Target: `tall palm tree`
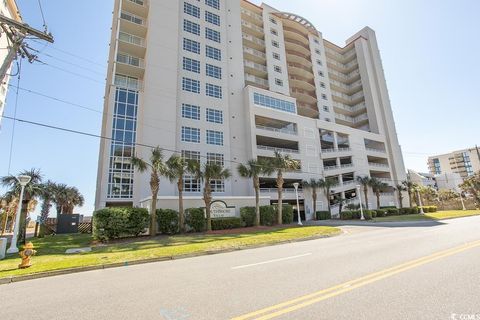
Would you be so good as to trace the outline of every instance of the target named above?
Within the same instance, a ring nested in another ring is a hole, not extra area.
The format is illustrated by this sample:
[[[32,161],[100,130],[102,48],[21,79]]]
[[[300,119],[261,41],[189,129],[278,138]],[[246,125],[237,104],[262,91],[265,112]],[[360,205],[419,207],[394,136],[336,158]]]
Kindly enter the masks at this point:
[[[402,192],[407,190],[403,184],[397,184],[395,187],[396,192],[397,190],[397,195],[399,203],[400,208],[403,208],[403,194]]]
[[[204,184],[203,193],[203,198],[205,205],[206,214],[207,222],[207,231],[211,231],[211,213],[212,191],[211,184],[213,180],[219,180],[228,179],[231,175],[230,171],[224,168],[220,165],[216,163],[207,163],[202,166],[197,162],[192,164],[192,171],[197,179],[201,180]]]
[[[272,167],[273,171],[277,173],[276,182],[278,196],[277,213],[277,223],[282,225],[282,219],[283,197],[283,186],[284,182],[283,175],[286,172],[299,169],[300,165],[298,161],[293,159],[288,155],[284,155],[277,151],[275,151],[274,157],[269,164]]]
[[[62,213],[67,214],[73,214],[74,208],[77,206],[83,206],[84,204],[84,198],[83,196],[76,187],[69,187],[66,189],[64,209],[63,207],[62,209]]]
[[[309,189],[312,191],[313,211],[313,219],[316,220],[317,204],[317,191],[322,185],[322,180],[319,180],[312,178],[308,181],[302,181],[303,188],[305,189]]]
[[[163,154],[160,148],[156,147],[157,148],[152,149],[150,157],[149,162],[135,156],[131,160],[132,165],[140,172],[144,172],[150,169],[150,185],[152,197],[151,201],[150,214],[150,235],[155,237],[157,228],[156,215],[156,211],[157,199],[160,185],[160,181],[161,177],[165,175],[166,171],[166,166],[164,162]]]
[[[417,186],[416,184],[408,180],[404,180],[406,181],[402,181],[402,183],[404,186],[408,194],[408,195],[410,206],[411,207],[413,206],[412,197],[412,195],[414,191]]]
[[[55,191],[55,185],[56,184],[49,180],[42,184],[42,191],[41,195],[42,203],[40,215],[40,225],[38,237],[40,238],[44,237],[45,233],[45,223],[49,215],[50,209],[51,209]]]
[[[67,201],[66,196],[68,187],[66,184],[60,183],[56,183],[54,184],[56,185],[52,186],[53,190],[52,189],[53,193],[52,202],[54,203],[56,210],[57,216],[64,213],[63,210]]]
[[[265,164],[265,162],[260,160],[252,160],[254,159],[248,161],[246,165],[242,164],[239,164],[237,169],[241,177],[248,178],[252,179],[253,183],[253,187],[255,192],[255,210],[256,216],[255,221],[255,225],[258,226],[260,225],[260,208],[259,204],[260,190],[260,176],[265,175],[270,176],[273,172],[273,168]]]
[[[165,175],[172,183],[176,181],[178,192],[178,196],[179,204],[178,202],[179,212],[179,224],[180,232],[185,232],[185,225],[184,210],[183,201],[184,179],[184,175],[189,172],[191,167],[190,160],[186,160],[185,158],[178,155],[174,154],[167,160],[166,165],[167,169]]]
[[[365,199],[365,206],[367,210],[369,209],[368,204],[368,189],[371,185],[371,178],[368,176],[358,176],[357,179],[358,182],[362,185]]]
[[[332,187],[337,184],[335,181],[331,181],[333,180],[326,178],[328,179],[320,179],[319,181],[320,189],[321,187],[324,191],[324,194],[327,200],[327,204],[329,213],[331,214],[330,194]]]
[[[371,185],[372,189],[376,196],[377,200],[377,209],[380,209],[380,200],[381,192],[382,192],[388,189],[389,185],[386,183],[381,181],[376,178],[371,178],[370,183],[370,187]]]
[[[21,243],[25,243],[26,239],[26,218],[28,213],[29,207],[29,203],[39,196],[41,195],[42,189],[41,185],[42,179],[42,175],[39,169],[34,168],[29,170],[25,170],[19,173],[19,175],[23,175],[30,176],[31,180],[24,188],[24,195],[23,200],[21,204],[21,211],[19,235],[18,241]],[[1,178],[0,181],[3,186],[8,188],[10,192],[16,196],[20,196],[21,186],[15,175],[9,175]]]

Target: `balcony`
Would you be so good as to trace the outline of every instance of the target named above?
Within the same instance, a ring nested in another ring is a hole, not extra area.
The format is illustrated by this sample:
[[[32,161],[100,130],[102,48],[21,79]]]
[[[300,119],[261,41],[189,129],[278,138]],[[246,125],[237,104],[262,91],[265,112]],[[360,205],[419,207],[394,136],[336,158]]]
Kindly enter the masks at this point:
[[[325,153],[329,154],[336,153],[350,152],[351,150],[351,148],[340,148],[334,149],[336,148],[333,148],[329,149],[321,149],[321,153]]]
[[[253,35],[260,38],[264,37],[264,31],[263,27],[260,27],[254,24],[244,20],[241,21],[242,27],[242,31],[246,32],[245,33]]]
[[[142,78],[144,73],[144,67],[145,67],[143,59],[119,52],[116,60],[117,64],[116,68],[116,72],[122,74],[138,78]]]
[[[254,36],[243,33],[242,35],[243,41],[244,46],[245,46],[258,50],[264,50],[265,48],[265,41],[258,38]]]
[[[292,96],[301,102],[307,104],[316,104],[318,100],[317,100],[315,91],[309,91],[295,88],[291,88],[290,90],[291,96]]]
[[[263,18],[261,15],[249,10],[245,9],[246,8],[241,8],[241,13],[242,19],[259,26],[263,27]]]
[[[348,105],[335,101],[333,101],[333,107],[338,109],[341,110],[346,111],[349,113],[355,114],[363,112],[366,110],[366,106],[365,102],[362,102],[356,105],[352,106]]]
[[[269,90],[269,84],[268,80],[246,73],[245,74],[245,79],[246,85],[251,85],[265,89]]]
[[[308,34],[305,33],[295,28],[284,25],[283,29],[285,38],[289,38],[303,42],[306,42],[308,45],[309,41]]]
[[[120,30],[126,33],[140,37],[145,38],[147,31],[147,23],[146,19],[135,15],[129,12],[123,11],[122,10],[120,18]]]
[[[368,147],[366,147],[366,151],[368,152],[377,153],[386,154],[386,150],[384,149],[380,149]]]
[[[304,89],[302,90],[312,91],[316,90],[316,87],[314,82],[307,79],[303,77],[297,76],[289,76],[289,79],[290,87],[295,88]]]
[[[260,130],[264,130],[272,132],[293,135],[297,135],[297,126],[295,123],[274,119],[260,116],[256,115],[255,120],[256,128]]]
[[[148,0],[125,0],[123,1],[122,2],[122,10],[124,10],[128,12],[130,12],[138,16],[145,17],[145,19],[148,15],[148,8],[149,4]]]
[[[341,114],[336,113],[335,115],[335,119],[338,120],[342,121],[347,122],[347,125],[351,125],[353,124],[355,125],[362,124],[366,121],[368,121],[368,116],[367,114],[363,114],[359,116],[355,117],[348,116]]]
[[[260,77],[266,77],[268,73],[267,67],[265,65],[256,63],[251,61],[245,60],[244,61],[244,66],[248,74],[251,74]]]
[[[348,84],[352,83],[360,79],[360,72],[358,69],[351,72],[347,74],[340,72],[336,70],[332,69],[329,68],[328,70],[330,78],[335,80],[336,79],[340,81],[342,81]]]
[[[343,63],[347,63],[351,61],[352,59],[356,57],[356,51],[354,50],[350,50],[346,52],[342,53],[340,53],[331,48],[326,46],[325,49],[326,55],[334,58],[334,59],[339,60]]]
[[[356,93],[352,95],[350,95],[333,90],[331,90],[332,94],[332,96],[337,98],[338,99],[343,101],[343,103],[350,104],[357,104],[361,102],[364,97],[364,95],[363,90]]]
[[[299,151],[294,149],[283,148],[266,146],[261,145],[257,145],[257,149],[260,150],[266,150],[275,152],[276,151],[282,153],[288,153],[299,154]]]
[[[302,103],[297,101],[297,111],[298,115],[315,119],[318,119],[319,113],[318,108],[316,104],[310,104]]]
[[[334,68],[343,73],[349,73],[358,67],[358,63],[357,59],[355,59],[345,64],[343,63],[341,63],[328,57],[327,58],[327,63],[329,67]]]
[[[142,81],[135,78],[130,77],[118,74],[116,74],[114,80],[114,85],[119,87],[137,91],[139,91],[143,90],[143,83]]]
[[[303,42],[292,39],[285,39],[285,44],[286,50],[293,50],[301,53],[305,55],[310,56],[311,52],[309,46],[304,43]]]
[[[260,194],[265,196],[266,195],[270,195],[271,199],[277,199],[278,197],[278,189],[276,188],[260,188]],[[283,188],[283,192],[282,195],[284,199],[295,199],[296,197],[296,192],[294,188]],[[303,198],[304,197],[302,188],[298,188],[298,194],[299,198]]]
[[[369,162],[368,161],[369,166],[379,168],[389,168],[389,165],[385,163]]]
[[[266,64],[266,57],[265,53],[252,48],[246,47],[245,46],[243,47],[244,57],[247,59],[254,62],[262,64]]]
[[[145,42],[144,38],[143,38],[120,31],[119,36],[119,51],[131,54],[131,55],[139,57],[144,57],[146,52]]]
[[[307,67],[301,64],[290,62],[287,63],[288,69],[288,73],[289,75],[303,77],[307,79],[312,80],[314,79],[314,75],[312,71],[311,67]]]

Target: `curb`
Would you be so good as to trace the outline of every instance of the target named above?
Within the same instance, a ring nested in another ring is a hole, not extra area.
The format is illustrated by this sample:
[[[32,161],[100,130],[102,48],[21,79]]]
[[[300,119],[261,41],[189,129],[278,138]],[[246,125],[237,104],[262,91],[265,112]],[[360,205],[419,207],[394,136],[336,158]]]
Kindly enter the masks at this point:
[[[12,276],[4,278],[0,278],[0,285],[2,285],[36,279],[56,276],[83,272],[97,270],[131,266],[132,265],[137,265],[156,262],[175,260],[205,256],[244,250],[253,249],[290,243],[300,242],[319,239],[328,238],[340,235],[344,232],[340,230],[329,235],[316,236],[298,239],[286,240],[280,242],[260,244],[258,245],[234,247],[233,248],[205,251],[175,256],[169,256],[122,262],[91,266],[65,269],[54,271],[42,272],[34,274],[19,276]]]

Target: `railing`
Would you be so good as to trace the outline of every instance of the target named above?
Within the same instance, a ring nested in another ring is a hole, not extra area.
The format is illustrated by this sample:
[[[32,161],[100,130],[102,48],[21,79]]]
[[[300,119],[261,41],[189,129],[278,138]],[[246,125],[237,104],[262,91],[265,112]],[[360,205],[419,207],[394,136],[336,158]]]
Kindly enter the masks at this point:
[[[287,55],[294,55],[304,59],[309,62],[310,65],[311,63],[311,57],[310,55],[306,55],[294,50],[286,50]]]
[[[265,46],[265,41],[253,36],[246,34],[242,34],[242,38],[246,40],[250,41],[257,44],[261,46]]]
[[[333,106],[339,108],[352,112],[357,112],[361,110],[366,108],[366,106],[365,102],[362,102],[354,106],[350,106],[336,101],[333,101]]]
[[[368,120],[368,116],[367,114],[363,114],[357,117],[352,117],[341,114],[336,113],[335,116],[336,119],[341,120],[347,121],[353,123],[357,123],[366,120]]]
[[[293,135],[297,135],[297,131],[296,130],[288,129],[282,128],[284,129],[269,127],[260,125],[256,125],[256,128],[259,129],[271,131],[280,133],[284,133]]]
[[[331,64],[343,69],[347,69],[347,70],[356,65],[358,65],[358,61],[355,59],[351,61],[346,64],[341,63],[332,59],[328,57],[327,58],[327,63]]]
[[[352,102],[353,101],[364,96],[363,90],[352,95],[348,95],[343,93],[337,92],[339,91],[332,90],[332,95],[338,97]]]
[[[338,87],[342,88],[346,90],[351,90],[355,88],[358,88],[362,86],[362,82],[361,79],[358,80],[350,84],[346,84],[336,80],[330,79],[330,84],[332,84]]]
[[[118,53],[117,56],[117,60],[115,60],[119,63],[126,64],[137,67],[142,68],[144,68],[144,60],[140,58],[132,56],[122,53]]]
[[[278,189],[276,188],[260,188],[260,193],[277,193],[278,191]],[[294,194],[295,194],[295,189],[293,188],[283,188],[283,193]],[[301,193],[303,193],[303,189],[301,188],[299,188],[298,191],[299,195]]]
[[[386,150],[382,149],[378,149],[369,147],[366,147],[367,152],[368,151],[380,153],[386,153]]]
[[[148,4],[148,0],[126,0],[128,1],[136,4],[142,6],[147,6]]]
[[[311,81],[304,77],[294,76],[289,76],[290,81],[291,80],[295,80],[310,84],[311,86],[315,87],[315,83],[312,81]]]
[[[282,153],[293,153],[298,154],[299,152],[299,150],[290,149],[284,148],[271,147],[269,146],[257,145],[257,149],[264,150],[272,151],[276,151]]]
[[[247,73],[245,73],[245,80],[251,82],[258,84],[262,86],[269,87],[269,83],[268,80],[263,79]]]
[[[294,67],[302,69],[312,74],[313,76],[313,72],[312,69],[304,66],[300,64],[296,63],[289,62],[287,65],[290,67]]]
[[[241,8],[241,13],[242,13],[256,20],[257,20],[263,24],[263,18],[262,16],[258,14],[243,8]]]
[[[351,79],[352,78],[360,74],[360,72],[358,69],[351,72],[347,74],[339,72],[335,70],[331,69],[328,70],[329,74],[332,74],[346,81],[350,81]]]
[[[119,40],[124,42],[136,45],[143,47],[145,47],[145,41],[143,38],[129,34],[124,32],[120,32],[119,35]]]
[[[252,29],[262,34],[264,34],[264,29],[258,26],[248,22],[244,20],[242,20],[242,26],[244,26],[248,28]]]
[[[347,60],[356,54],[356,51],[354,50],[350,50],[344,53],[339,53],[332,49],[328,47],[325,48],[325,49],[327,53],[328,53],[343,60]]]
[[[348,168],[353,167],[353,164],[351,163],[347,164],[342,164],[339,166],[343,169],[344,168]]]
[[[308,35],[303,33],[300,31],[296,29],[285,26],[284,27],[284,31],[292,32],[297,34],[307,39],[308,41]]]
[[[356,181],[354,180],[350,180],[352,181],[340,182],[337,183],[331,187],[332,189],[342,187],[348,186],[354,184],[356,184]]]
[[[252,54],[252,55],[260,57],[264,59],[266,58],[266,57],[265,53],[259,51],[255,49],[246,47],[243,47],[243,51],[246,53]]]
[[[342,152],[347,152],[351,151],[351,148],[340,148],[334,149],[336,148],[332,148],[330,149],[322,149],[321,152],[324,153]]]
[[[137,91],[142,89],[142,81],[136,79],[121,75],[115,75],[114,81],[114,85],[120,87],[133,90],[137,90]]]
[[[388,164],[380,163],[369,162],[367,163],[371,166],[377,167],[381,167],[388,168],[389,166]]]
[[[244,66],[247,67],[248,67],[265,72],[267,72],[267,67],[264,65],[259,64],[251,61],[245,60],[244,61]]]
[[[144,19],[133,14],[122,10],[120,18],[122,19],[135,24],[144,26],[145,25],[145,21]]]
[[[306,50],[310,51],[310,50],[309,46],[302,42],[297,40],[288,38],[289,39],[285,39],[285,42],[287,42],[295,44],[300,46],[306,49]]]
[[[316,96],[315,91],[310,91],[294,88],[293,87],[290,91],[293,95],[293,93],[304,94],[316,99]]]
[[[335,165],[333,166],[324,166],[324,170],[327,171],[334,170],[340,168],[339,166]]]

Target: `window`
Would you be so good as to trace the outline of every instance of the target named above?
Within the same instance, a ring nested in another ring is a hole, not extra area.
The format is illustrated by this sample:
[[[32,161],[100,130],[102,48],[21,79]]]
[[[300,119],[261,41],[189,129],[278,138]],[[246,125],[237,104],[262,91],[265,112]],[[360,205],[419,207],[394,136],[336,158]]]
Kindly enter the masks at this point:
[[[184,50],[198,54],[200,54],[200,43],[189,39],[184,38],[183,41],[183,48]]]
[[[209,6],[218,10],[220,9],[220,5],[219,0],[205,0],[205,4]]]
[[[220,26],[220,16],[207,11],[205,11],[205,21],[211,23],[215,25]]]
[[[329,107],[324,105],[323,108],[323,109],[325,112],[329,112]]]
[[[181,140],[184,142],[200,143],[200,130],[201,129],[182,126],[182,133]]]
[[[283,81],[280,79],[276,78],[275,80],[275,84],[279,86],[283,86]]]
[[[206,56],[213,59],[220,61],[221,61],[221,51],[218,49],[207,45],[206,48]]]
[[[330,118],[325,118],[326,123],[327,122],[331,122]]]
[[[438,158],[434,158],[433,160],[434,170],[435,174],[441,174],[441,169],[440,162]]]
[[[184,57],[183,60],[183,69],[189,71],[196,73],[200,73],[200,62],[196,60]]]
[[[182,83],[182,89],[185,91],[196,93],[200,93],[200,81],[195,80],[187,78],[184,77]]]
[[[319,40],[318,39],[314,39],[314,42],[317,44],[319,44]]]
[[[280,73],[282,73],[282,70],[280,66],[276,66],[275,64],[274,69],[274,71]]]
[[[212,179],[210,182],[210,187],[211,185],[212,192],[225,192],[225,187],[224,180],[220,179]]]
[[[207,64],[206,65],[206,75],[214,78],[221,79],[222,77],[222,69],[219,67],[213,65]]]
[[[322,52],[318,49],[315,49],[316,54],[319,54],[320,56],[321,53]]]
[[[324,77],[324,73],[322,71],[318,71],[318,75],[322,77]]]
[[[316,62],[318,65],[322,65],[322,61],[317,59]]]
[[[207,144],[223,146],[223,132],[211,130],[207,130],[206,133],[206,138]]]
[[[279,48],[279,42],[274,40],[272,40],[272,46],[277,47],[275,48]]]
[[[220,43],[221,41],[221,39],[220,32],[214,30],[207,27],[206,28],[206,38],[213,41]]]
[[[269,108],[283,111],[291,113],[296,113],[296,107],[294,103],[274,98],[264,95],[258,93],[254,93],[254,102],[256,105],[263,106]]]
[[[184,192],[199,192],[201,191],[200,186],[200,181],[193,176],[187,175],[186,174],[183,178],[183,186]]]
[[[277,60],[280,60],[280,55],[279,54],[274,52],[273,54],[273,58]]]
[[[211,97],[218,98],[222,99],[222,90],[221,86],[219,86],[207,83],[206,86],[206,95]]]
[[[185,19],[184,22],[184,31],[197,35],[200,35],[200,25],[198,24]]]
[[[322,95],[322,99],[327,100],[329,99],[327,98],[326,94],[322,94],[321,97]]]
[[[191,160],[200,163],[200,152],[196,151],[184,150],[182,150],[182,157],[186,160]]]
[[[207,163],[210,164],[212,163],[217,164],[223,167],[224,167],[224,155],[219,153],[207,153]]]
[[[278,35],[278,31],[277,30],[272,28],[270,31],[271,31],[271,34],[277,36]]]
[[[277,21],[272,17],[270,17],[269,20],[270,22],[276,25],[277,23]]]
[[[209,122],[221,124],[223,123],[223,113],[222,111],[208,108],[206,110],[206,118],[207,122]]]
[[[189,119],[200,120],[200,107],[198,106],[187,104],[182,104],[182,117],[185,118]]]
[[[188,14],[197,18],[200,18],[200,9],[197,7],[186,2],[184,4],[184,13]]]
[[[324,82],[320,82],[321,89],[322,88],[326,88],[326,86]]]

